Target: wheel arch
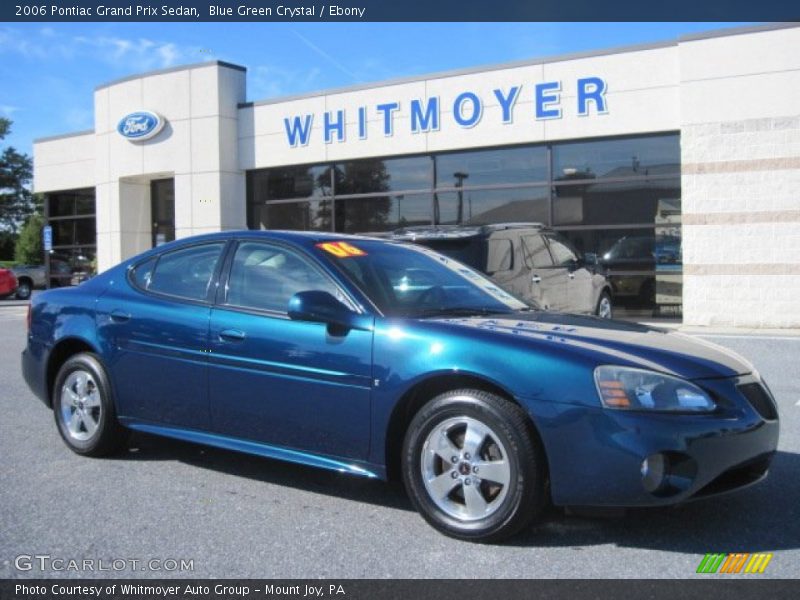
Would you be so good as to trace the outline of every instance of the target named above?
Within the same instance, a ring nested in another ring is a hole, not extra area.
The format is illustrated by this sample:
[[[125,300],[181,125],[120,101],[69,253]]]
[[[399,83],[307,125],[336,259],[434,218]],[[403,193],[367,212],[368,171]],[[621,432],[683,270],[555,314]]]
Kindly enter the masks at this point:
[[[46,395],[47,405],[52,408],[53,399],[52,395],[56,377],[61,366],[71,357],[83,352],[88,352],[97,354],[97,349],[85,339],[77,337],[67,337],[58,341],[51,350],[48,356],[45,374],[46,380]]]
[[[513,394],[499,384],[479,375],[467,373],[450,373],[432,375],[416,383],[403,394],[396,404],[391,414],[385,437],[385,460],[387,479],[391,481],[401,480],[401,456],[403,440],[409,425],[416,414],[429,400],[448,391],[465,388],[477,389],[498,395],[517,405],[523,410],[531,437],[545,459],[544,464],[547,471],[546,476],[549,481],[549,469],[546,451],[537,427],[529,413]]]

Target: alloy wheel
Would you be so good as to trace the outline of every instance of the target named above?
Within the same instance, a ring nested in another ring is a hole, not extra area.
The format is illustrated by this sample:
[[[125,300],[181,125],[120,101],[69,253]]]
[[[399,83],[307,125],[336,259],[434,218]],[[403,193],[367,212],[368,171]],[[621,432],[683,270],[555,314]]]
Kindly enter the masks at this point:
[[[433,428],[426,438],[421,456],[422,479],[428,495],[438,508],[451,517],[466,521],[474,521],[485,518],[495,513],[504,502],[511,480],[511,468],[507,451],[499,437],[488,425],[474,418],[463,416],[446,419]]]
[[[68,375],[61,389],[61,419],[69,436],[77,441],[86,441],[93,437],[100,426],[102,415],[102,406],[99,389],[92,374],[84,370],[75,370]]]

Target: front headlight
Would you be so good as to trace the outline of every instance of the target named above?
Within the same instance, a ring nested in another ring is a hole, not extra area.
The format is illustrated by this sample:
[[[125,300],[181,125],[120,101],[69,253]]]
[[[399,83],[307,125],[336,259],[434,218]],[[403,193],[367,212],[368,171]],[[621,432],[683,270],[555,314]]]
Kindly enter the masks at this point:
[[[604,407],[608,408],[628,410],[645,410],[675,412],[709,412],[714,410],[716,406],[710,396],[697,386],[686,380],[646,370],[614,366],[601,366],[596,368],[594,374],[599,396]]]

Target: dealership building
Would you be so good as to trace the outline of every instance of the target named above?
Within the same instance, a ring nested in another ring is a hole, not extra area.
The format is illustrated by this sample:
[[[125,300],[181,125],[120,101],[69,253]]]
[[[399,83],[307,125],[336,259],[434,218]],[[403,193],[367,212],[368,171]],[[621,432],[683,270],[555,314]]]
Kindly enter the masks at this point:
[[[542,222],[563,233],[579,251],[595,256],[618,284],[619,312],[642,316],[682,316],[685,324],[800,328],[800,80],[800,25],[782,24],[716,31],[648,44],[465,69],[279,98],[248,100],[245,67],[217,61],[148,72],[98,86],[94,93],[94,129],[36,140],[34,147],[34,190],[46,196],[46,216],[53,233],[48,262],[52,283],[77,280],[82,272],[101,271],[156,244],[195,234],[234,229],[297,229],[377,234],[409,226]]]

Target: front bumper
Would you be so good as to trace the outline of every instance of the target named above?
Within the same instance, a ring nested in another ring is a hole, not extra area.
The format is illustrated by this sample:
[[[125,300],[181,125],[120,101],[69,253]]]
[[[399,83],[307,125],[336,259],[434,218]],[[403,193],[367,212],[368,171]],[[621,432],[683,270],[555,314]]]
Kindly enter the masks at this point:
[[[779,422],[777,418],[764,418],[738,390],[738,386],[756,382],[751,375],[731,379],[695,381],[717,399],[718,410],[713,414],[695,415],[631,412],[562,404],[532,403],[529,407],[542,437],[548,459],[553,503],[558,505],[613,506],[631,507],[668,505],[743,488],[765,477],[778,442]],[[669,478],[661,490],[648,491],[643,483],[642,462],[656,453],[667,458]]]

